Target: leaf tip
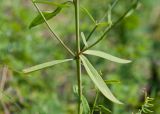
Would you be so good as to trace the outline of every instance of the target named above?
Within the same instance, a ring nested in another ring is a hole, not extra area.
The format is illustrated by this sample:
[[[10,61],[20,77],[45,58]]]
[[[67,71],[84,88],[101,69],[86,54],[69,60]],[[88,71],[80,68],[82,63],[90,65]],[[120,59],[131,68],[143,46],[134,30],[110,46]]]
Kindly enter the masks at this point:
[[[131,63],[133,61],[129,60],[126,60],[126,63]]]
[[[22,73],[27,74],[28,73],[26,69],[24,69],[23,68]]]

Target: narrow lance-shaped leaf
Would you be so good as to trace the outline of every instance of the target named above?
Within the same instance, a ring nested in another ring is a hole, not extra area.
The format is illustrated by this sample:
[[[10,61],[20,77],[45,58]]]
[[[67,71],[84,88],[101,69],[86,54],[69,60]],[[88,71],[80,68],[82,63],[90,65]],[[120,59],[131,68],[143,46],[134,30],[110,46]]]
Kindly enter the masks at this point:
[[[48,5],[60,7],[66,7],[70,5],[71,4],[66,4],[68,3],[72,3],[72,1],[68,1],[64,3],[57,3],[52,1],[46,0],[36,0],[32,2],[37,3],[44,4]]]
[[[111,113],[113,112],[104,106],[102,105],[97,106],[100,108],[102,112],[109,113],[107,112]]]
[[[59,13],[61,12],[59,11],[61,11],[63,7],[61,6],[64,6],[68,4],[70,2],[66,2],[64,3],[63,3],[57,7],[54,11],[48,12],[42,12],[42,13],[46,20],[49,20],[54,17]],[[29,27],[30,29],[45,22],[45,21],[42,16],[41,14],[38,14],[33,20],[30,25]]]
[[[109,5],[108,14],[108,22],[111,27],[112,24],[112,16],[111,18],[112,9],[111,5]]]
[[[83,9],[82,7],[83,11],[87,12],[86,13],[94,23],[95,25],[96,23],[96,22],[92,15],[91,14],[87,9],[83,7]]]
[[[133,6],[131,10],[126,14],[125,18],[129,17],[131,14],[132,16],[132,14],[136,9],[138,5],[139,1],[140,0],[135,0],[133,4]]]
[[[96,70],[85,56],[81,55],[80,57],[85,68],[89,76],[96,86],[101,92],[104,96],[113,102],[119,104],[123,104],[118,100],[117,100],[111,92],[109,88],[107,86],[104,81],[101,77]]]
[[[29,29],[30,29],[45,22],[45,21],[41,15],[42,14],[38,14],[31,23],[29,27]],[[62,9],[61,7],[57,7],[59,8],[55,8],[57,9],[52,12],[42,12],[42,13],[44,16],[46,20],[48,20],[52,18],[58,14]]]
[[[90,114],[90,108],[87,100],[83,94],[82,96],[82,102],[83,110],[83,114]]]
[[[105,83],[108,84],[119,84],[122,83],[118,80],[105,80]]]
[[[111,61],[119,63],[129,63],[132,61],[129,60],[121,59],[117,57],[115,57],[111,55],[101,51],[91,50],[85,50],[87,51],[83,52],[85,54],[97,56]]]
[[[98,25],[96,26],[99,26],[104,27],[109,25],[109,23],[107,22],[101,22],[96,24]]]
[[[48,62],[34,66],[23,70],[23,73],[29,73],[33,72],[46,68],[54,66],[54,65],[66,62],[73,60],[74,59],[65,59],[63,60],[56,60],[49,62]]]
[[[82,40],[85,46],[88,47],[88,45],[86,39],[86,38],[83,32],[81,32],[81,34]]]

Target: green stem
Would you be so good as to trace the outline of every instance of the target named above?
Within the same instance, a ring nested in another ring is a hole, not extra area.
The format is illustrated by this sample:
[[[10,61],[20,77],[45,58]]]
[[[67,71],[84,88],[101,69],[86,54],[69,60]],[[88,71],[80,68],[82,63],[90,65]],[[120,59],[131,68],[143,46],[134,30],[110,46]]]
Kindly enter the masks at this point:
[[[105,35],[109,32],[118,24],[120,23],[118,22],[120,22],[125,18],[128,13],[132,8],[133,7],[130,8],[117,20],[112,26],[108,27],[99,39],[94,43],[88,47],[84,49],[80,52],[80,54],[87,50],[91,48],[97,44],[102,40],[104,39]]]
[[[78,88],[79,99],[78,104],[78,114],[82,114],[82,107],[81,103],[82,95],[82,87],[81,72],[81,61],[79,56],[80,50],[81,52],[80,47],[81,49],[80,44],[80,26],[79,22],[80,24],[79,17],[79,0],[74,0],[75,12],[75,18],[76,32],[76,39],[77,53],[76,61],[77,67],[77,74]]]
[[[96,96],[94,102],[91,113],[92,114],[94,113],[94,109],[95,109],[98,98],[99,94],[99,93],[98,89],[96,92]]]
[[[96,24],[89,35],[88,36],[86,40],[87,42],[89,40],[92,35],[98,27],[98,25]]]
[[[93,28],[90,33],[86,39],[87,42],[91,37],[92,35],[96,30],[99,26],[98,23],[93,27]],[[112,4],[111,6],[111,10],[116,6],[119,0],[115,0]],[[100,24],[108,14],[108,11],[102,18],[99,22]],[[84,49],[85,46],[84,45],[82,49]]]
[[[65,44],[59,37],[51,28],[45,17],[39,8],[37,4],[32,1],[32,2],[38,11],[40,15],[41,15],[45,22],[48,28],[52,34],[62,45],[71,55],[75,56],[75,54],[69,49],[67,45],[65,45]]]
[[[115,2],[114,0],[111,6],[111,10],[113,10],[113,9],[117,4],[119,0],[115,0]],[[108,11],[107,11],[104,16],[103,16],[99,22],[99,23],[102,22],[103,22],[103,21],[108,14]]]

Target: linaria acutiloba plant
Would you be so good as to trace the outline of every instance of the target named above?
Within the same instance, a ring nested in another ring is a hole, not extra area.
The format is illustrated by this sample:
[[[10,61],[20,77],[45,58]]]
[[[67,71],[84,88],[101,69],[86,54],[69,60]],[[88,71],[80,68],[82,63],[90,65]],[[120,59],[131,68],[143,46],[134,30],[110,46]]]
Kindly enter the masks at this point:
[[[90,62],[86,56],[86,55],[90,55],[99,57],[105,59],[118,63],[126,64],[132,62],[129,60],[122,59],[113,56],[104,52],[96,50],[90,50],[91,48],[99,43],[104,39],[108,32],[112,30],[115,26],[132,13],[136,8],[139,1],[140,0],[133,0],[133,2],[129,8],[118,19],[114,22],[112,22],[111,13],[112,15],[112,10],[116,5],[118,2],[118,0],[113,1],[113,3],[108,6],[108,10],[107,12],[101,20],[95,20],[91,14],[86,8],[82,8],[82,10],[86,12],[86,13],[89,17],[94,23],[94,27],[91,31],[87,37],[86,37],[84,33],[80,31],[80,0],[67,1],[63,3],[57,3],[53,1],[45,0],[32,0],[32,2],[35,7],[39,13],[33,20],[30,25],[29,27],[30,29],[34,27],[43,23],[45,23],[52,34],[54,36],[51,38],[56,38],[62,46],[72,57],[73,58],[61,60],[55,60],[38,65],[28,68],[23,70],[23,73],[29,73],[46,68],[54,66],[54,65],[64,63],[64,62],[75,61],[76,65],[77,73],[77,89],[76,91],[78,95],[78,114],[89,114],[94,112],[90,112],[90,111],[88,103],[86,99],[83,95],[82,88],[82,80],[81,69],[83,65],[85,67],[84,68],[98,90],[107,98],[111,101],[118,104],[124,104],[118,100],[111,92],[107,85],[100,75],[94,67]],[[64,7],[68,7],[69,6],[73,6],[75,11],[75,28],[76,48],[76,53],[67,46],[61,39],[55,31],[53,31],[50,25],[47,21],[52,18],[59,14]],[[106,26],[106,28],[103,33],[93,44],[89,45],[87,43],[90,39],[95,31],[96,31],[98,27],[103,26],[101,25]],[[44,11],[42,12],[39,7],[38,4],[42,4],[53,5],[57,7],[56,9],[50,12]],[[104,19],[107,15],[109,21],[105,22],[104,23]],[[106,108],[100,105],[99,107],[104,108]],[[81,45],[81,41],[83,41],[83,45]]]

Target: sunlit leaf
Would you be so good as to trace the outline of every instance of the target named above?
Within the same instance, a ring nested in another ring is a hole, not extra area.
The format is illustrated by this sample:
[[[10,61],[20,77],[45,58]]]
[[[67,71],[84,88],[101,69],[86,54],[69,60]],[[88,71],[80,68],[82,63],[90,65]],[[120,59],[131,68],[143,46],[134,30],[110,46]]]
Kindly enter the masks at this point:
[[[23,73],[29,73],[39,70],[50,67],[54,66],[54,65],[66,62],[73,60],[74,59],[65,59],[63,60],[56,60],[49,62],[48,62],[34,66],[23,70]]]
[[[97,56],[111,61],[119,63],[129,63],[132,61],[129,60],[121,59],[117,57],[115,57],[111,55],[101,51],[91,50],[85,50],[87,51],[83,52],[85,54]]]
[[[109,6],[108,13],[108,21],[109,25],[112,25],[112,19],[111,15],[112,11],[111,12],[112,8],[110,4]]]
[[[83,32],[81,32],[81,34],[82,40],[85,46],[88,47],[88,45],[86,39],[86,38]]]
[[[85,56],[81,55],[80,57],[85,68],[89,76],[96,86],[101,92],[104,96],[113,102],[119,104],[123,104],[118,100],[116,99],[107,86],[102,78],[98,73],[96,70]]]

